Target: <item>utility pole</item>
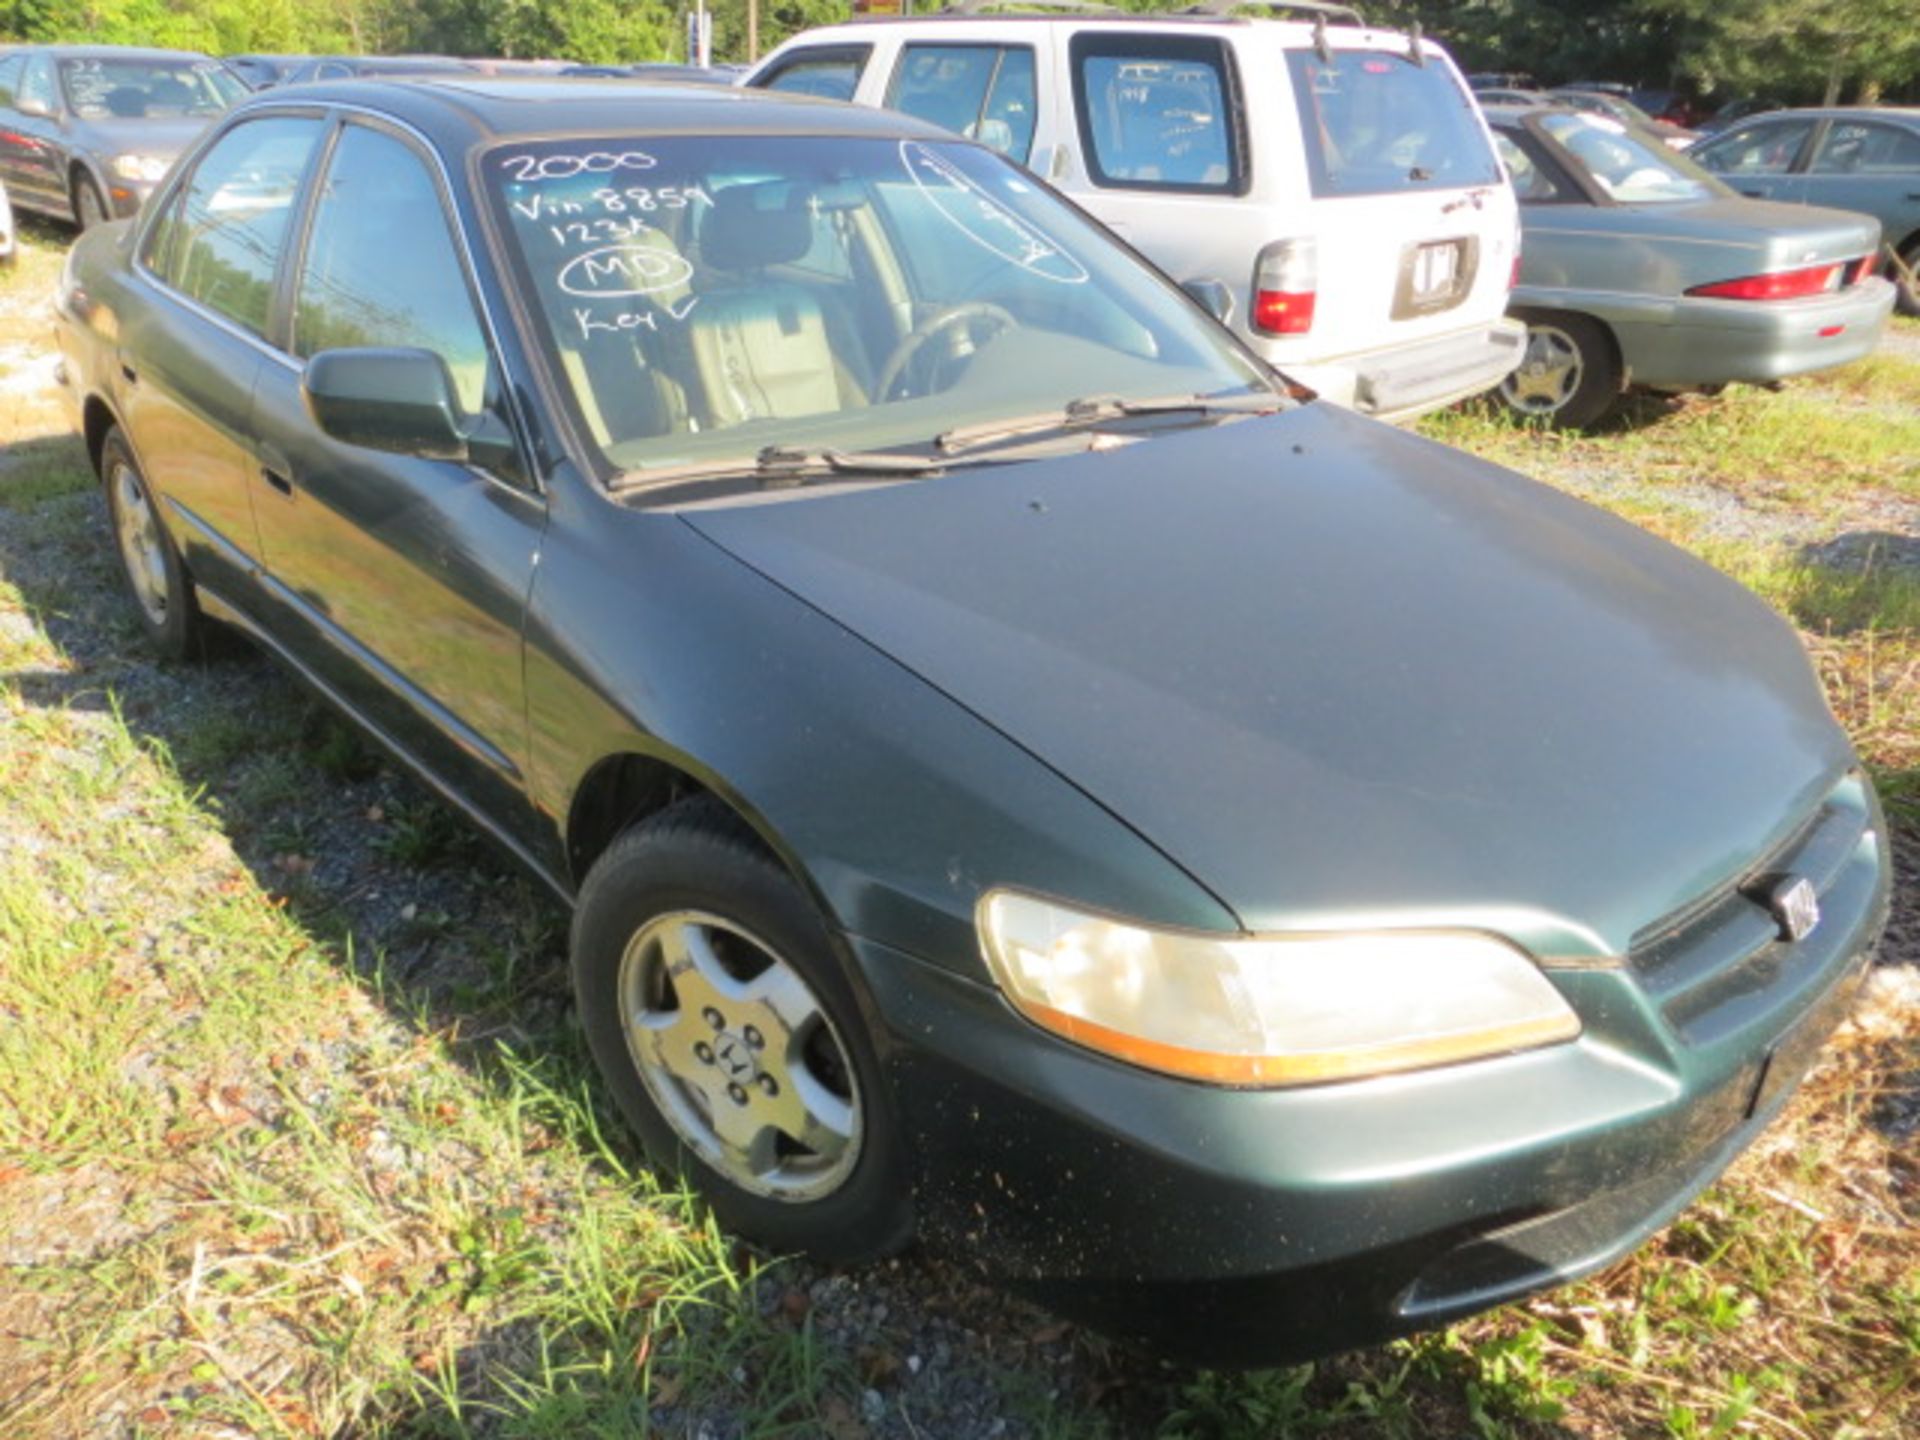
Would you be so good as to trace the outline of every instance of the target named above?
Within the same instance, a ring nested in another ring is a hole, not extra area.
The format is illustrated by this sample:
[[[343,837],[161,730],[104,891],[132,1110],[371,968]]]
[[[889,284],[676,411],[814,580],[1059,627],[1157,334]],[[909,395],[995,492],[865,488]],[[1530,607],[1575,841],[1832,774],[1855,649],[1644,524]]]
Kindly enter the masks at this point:
[[[747,0],[747,36],[748,62],[752,63],[758,60],[758,0]]]
[[[712,16],[706,5],[706,0],[696,0],[696,8],[687,15],[687,64],[704,68],[712,64],[711,50]]]

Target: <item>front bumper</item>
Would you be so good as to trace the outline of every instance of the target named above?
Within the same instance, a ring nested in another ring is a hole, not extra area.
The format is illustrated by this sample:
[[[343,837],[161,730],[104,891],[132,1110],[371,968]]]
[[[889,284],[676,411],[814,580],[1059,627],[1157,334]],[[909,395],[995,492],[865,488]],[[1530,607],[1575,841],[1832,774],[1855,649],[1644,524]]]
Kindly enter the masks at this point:
[[[1742,972],[1716,1030],[1646,985],[1632,964],[1553,972],[1587,1027],[1569,1044],[1416,1074],[1287,1090],[1227,1090],[1158,1077],[1063,1043],[1018,1019],[995,990],[864,941],[851,942],[881,1017],[893,1098],[915,1154],[922,1234],[977,1257],[995,1277],[1092,1326],[1207,1364],[1270,1364],[1336,1352],[1454,1319],[1582,1275],[1632,1250],[1709,1183],[1778,1111],[1850,1005],[1888,907],[1887,863],[1870,792],[1858,788],[1864,827],[1826,886],[1828,918],[1802,941],[1767,948],[1773,983]]]
[[[1307,364],[1277,362],[1285,375],[1314,389],[1324,398],[1386,421],[1404,421],[1490,389],[1511,373],[1525,355],[1525,326],[1515,320],[1503,319],[1488,325],[1409,344]]]
[[[1799,300],[1760,302],[1694,297],[1587,296],[1525,287],[1515,293],[1515,305],[1585,311],[1605,321],[1616,336],[1630,381],[1655,388],[1689,388],[1738,382],[1763,383],[1846,364],[1876,349],[1894,304],[1894,286],[1875,275],[1844,290]]]

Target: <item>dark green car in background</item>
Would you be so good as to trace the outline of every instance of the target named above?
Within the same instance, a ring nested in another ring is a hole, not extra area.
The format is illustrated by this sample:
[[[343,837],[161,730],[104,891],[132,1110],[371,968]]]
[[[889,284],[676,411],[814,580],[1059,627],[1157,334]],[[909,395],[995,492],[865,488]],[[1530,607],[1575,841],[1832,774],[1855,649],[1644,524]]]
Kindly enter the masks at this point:
[[[1021,171],[984,148],[888,112],[702,87],[441,80],[268,92],[241,106],[187,158],[138,221],[85,236],[58,299],[65,386],[99,471],[143,627],[183,655],[208,617],[239,627],[355,718],[570,903],[578,1010],[611,1094],[661,1166],[690,1175],[725,1223],[769,1245],[855,1261],[928,1237],[1073,1316],[1208,1361],[1266,1362],[1367,1343],[1550,1286],[1626,1252],[1682,1208],[1773,1116],[1848,1003],[1888,903],[1878,806],[1790,628],[1737,585],[1654,537],[1507,471],[1321,403],[1302,403],[1176,288]]]

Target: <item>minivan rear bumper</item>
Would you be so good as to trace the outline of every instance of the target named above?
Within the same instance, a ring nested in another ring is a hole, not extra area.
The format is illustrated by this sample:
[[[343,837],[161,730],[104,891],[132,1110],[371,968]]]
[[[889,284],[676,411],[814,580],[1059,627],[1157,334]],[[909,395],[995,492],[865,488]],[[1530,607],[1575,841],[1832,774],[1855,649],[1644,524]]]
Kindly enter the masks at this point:
[[[1277,362],[1285,375],[1318,391],[1320,397],[1387,421],[1406,420],[1491,389],[1515,369],[1524,356],[1526,331],[1523,324],[1504,318],[1491,324],[1396,347],[1341,357],[1338,361],[1303,364]]]

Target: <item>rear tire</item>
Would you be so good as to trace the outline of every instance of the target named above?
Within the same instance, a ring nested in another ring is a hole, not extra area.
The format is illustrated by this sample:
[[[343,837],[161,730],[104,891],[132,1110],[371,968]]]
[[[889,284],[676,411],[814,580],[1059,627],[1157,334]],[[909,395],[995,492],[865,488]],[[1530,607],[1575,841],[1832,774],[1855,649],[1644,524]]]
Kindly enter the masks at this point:
[[[1900,254],[1901,265],[1905,267],[1903,272],[1900,267],[1889,267],[1890,276],[1896,287],[1896,309],[1903,315],[1920,318],[1920,238],[1915,238]]]
[[[101,448],[100,469],[117,549],[134,603],[136,617],[148,643],[164,658],[184,661],[202,653],[204,625],[190,577],[162,522],[158,503],[143,475],[122,432],[116,427],[108,431]]]
[[[1552,311],[1521,311],[1514,314],[1528,325],[1527,345],[1521,365],[1499,384],[1500,397],[1515,413],[1560,428],[1584,428],[1597,422],[1617,404],[1622,394],[1622,370],[1613,338],[1604,325],[1588,316]]]
[[[731,810],[703,795],[678,804],[625,832],[596,862],[581,889],[572,929],[572,965],[578,1013],[605,1084],[657,1167],[694,1183],[726,1227],[779,1251],[803,1250],[828,1261],[876,1259],[906,1246],[915,1228],[906,1162],[881,1069],[829,929],[807,896]]]

